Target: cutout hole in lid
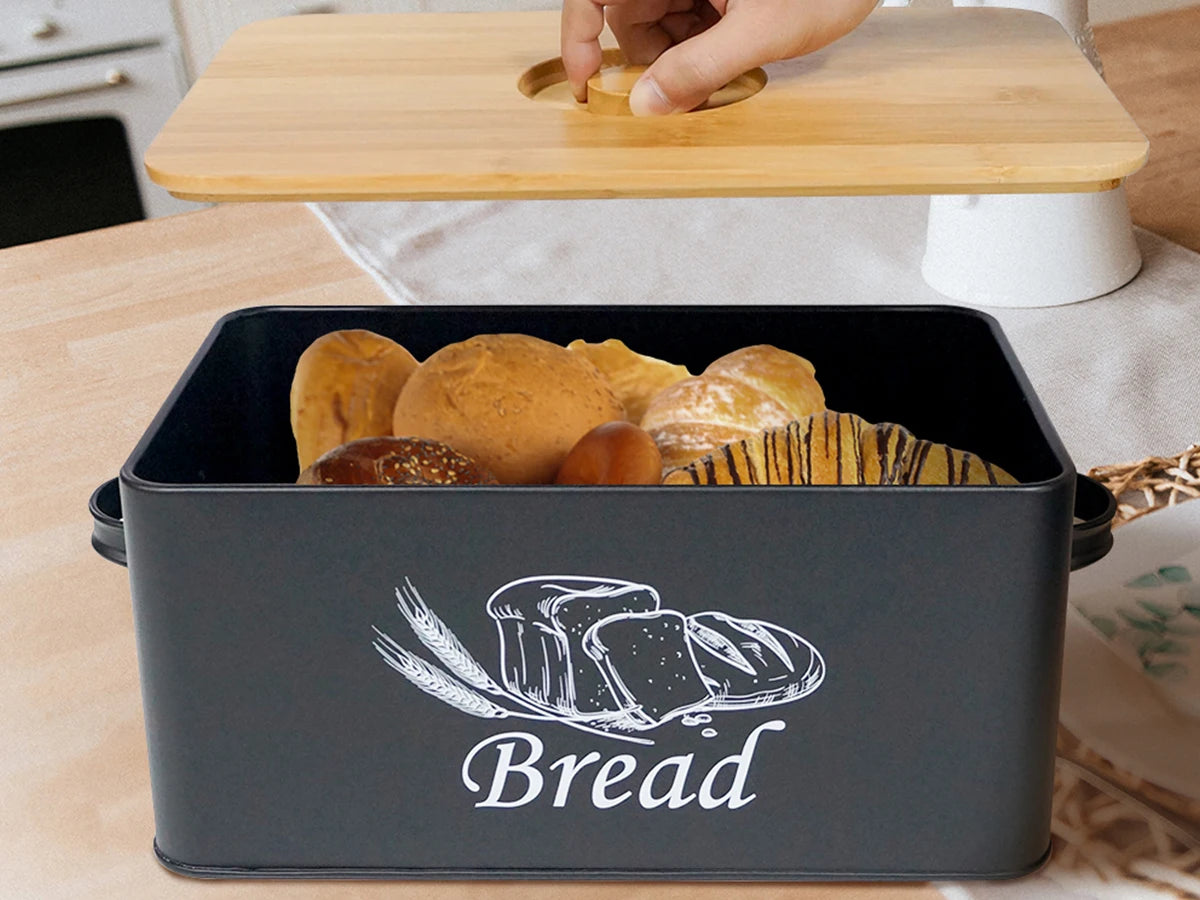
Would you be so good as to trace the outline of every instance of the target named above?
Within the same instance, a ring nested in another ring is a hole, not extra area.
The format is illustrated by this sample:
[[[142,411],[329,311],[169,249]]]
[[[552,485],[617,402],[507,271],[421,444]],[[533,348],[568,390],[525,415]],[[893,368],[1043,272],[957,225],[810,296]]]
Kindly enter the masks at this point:
[[[589,80],[589,101],[586,105],[576,102],[566,76],[561,57],[546,60],[525,71],[518,82],[518,88],[523,95],[538,102],[605,115],[630,115],[628,99],[629,91],[645,67],[628,65],[619,49],[611,48],[603,51],[600,71]],[[767,75],[760,67],[739,76],[718,91],[692,112],[707,110],[729,105],[748,98],[759,92],[766,85]]]

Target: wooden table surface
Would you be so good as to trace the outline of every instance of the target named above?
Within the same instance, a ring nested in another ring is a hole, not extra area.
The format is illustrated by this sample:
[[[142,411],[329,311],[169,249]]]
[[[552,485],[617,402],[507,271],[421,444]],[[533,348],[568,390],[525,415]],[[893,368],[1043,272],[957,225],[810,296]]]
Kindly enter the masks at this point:
[[[157,865],[151,852],[153,826],[126,571],[102,560],[89,548],[88,494],[115,474],[215,319],[230,309],[259,304],[372,304],[386,300],[374,281],[351,263],[304,206],[263,204],[225,207],[0,251],[0,458],[5,476],[0,501],[0,596],[4,651],[0,658],[0,775],[5,789],[0,807],[0,897],[253,898],[465,897],[526,898],[696,898],[741,897],[798,900],[859,897],[932,900],[941,895],[929,885],[831,886],[608,885],[200,882],[174,876]],[[1136,221],[1200,251],[1200,109],[1193,49],[1200,45],[1200,6],[1177,12],[1096,29],[1111,85],[1152,141],[1150,163],[1127,183]]]

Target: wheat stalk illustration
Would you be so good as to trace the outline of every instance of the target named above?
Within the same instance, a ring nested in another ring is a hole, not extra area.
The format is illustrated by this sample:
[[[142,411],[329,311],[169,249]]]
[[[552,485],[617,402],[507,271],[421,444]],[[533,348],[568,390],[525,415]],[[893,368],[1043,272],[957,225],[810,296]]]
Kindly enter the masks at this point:
[[[593,717],[581,720],[585,724],[594,729],[606,732],[618,731],[623,732],[636,731],[644,727],[626,711],[615,712],[599,714]],[[620,735],[608,735],[620,737]]]
[[[480,718],[506,718],[514,714],[474,691],[470,689],[396,643],[391,637],[374,627],[379,639],[372,643],[387,664],[424,692],[461,711]]]
[[[488,718],[516,717],[533,720],[554,721],[580,731],[638,744],[653,745],[654,741],[614,732],[637,729],[636,721],[626,713],[610,714],[583,721],[550,714],[497,683],[424,600],[409,578],[405,577],[405,586],[396,588],[397,606],[416,636],[456,678],[405,649],[378,628],[372,628],[386,644],[378,640],[372,643],[387,663],[421,690],[471,715]],[[478,691],[500,697],[531,712],[522,712],[501,707]]]
[[[406,577],[404,587],[395,589],[399,609],[420,641],[433,653],[451,673],[476,689],[496,695],[510,696],[474,658],[445,624],[424,601],[411,581]]]
[[[470,653],[448,627],[425,602],[410,580],[406,578],[404,587],[396,589],[398,607],[418,638],[452,674],[476,689],[520,703],[525,702],[522,698],[498,684]],[[599,729],[632,730],[636,729],[636,721],[623,711],[596,716],[583,722]],[[546,718],[555,718],[547,713]]]

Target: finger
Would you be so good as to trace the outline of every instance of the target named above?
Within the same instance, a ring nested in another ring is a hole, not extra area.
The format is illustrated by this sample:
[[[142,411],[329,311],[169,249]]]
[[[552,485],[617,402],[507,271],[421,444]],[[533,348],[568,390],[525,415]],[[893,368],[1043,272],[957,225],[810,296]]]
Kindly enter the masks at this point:
[[[700,17],[696,13],[689,11],[688,12],[674,13],[664,16],[660,23],[662,28],[670,37],[673,45],[679,43],[693,36],[703,29]]]
[[[635,115],[652,115],[692,109],[738,75],[756,66],[783,58],[799,56],[819,49],[848,33],[864,20],[875,7],[877,0],[809,0],[790,17],[781,18],[776,4],[749,4],[744,0],[735,5],[729,0],[707,0],[716,13],[726,12],[719,21],[664,53],[639,80],[631,93],[630,104]]]
[[[721,17],[710,4],[705,2],[692,5],[687,12],[670,14],[663,17],[661,24],[664,30],[671,36],[673,43],[677,44],[695,36],[715,24]]]
[[[625,57],[631,64],[649,65],[673,43],[671,36],[660,26],[661,19],[670,14],[671,6],[680,0],[635,0],[611,6],[606,9],[606,19]]]
[[[695,5],[695,11],[700,21],[699,25],[696,32],[709,28],[722,18],[725,12],[717,10],[710,2],[703,2],[703,0]]]
[[[611,16],[609,24],[627,61],[635,65],[650,65],[668,48],[677,42],[660,22],[622,24],[617,16]]]
[[[586,102],[586,81],[600,69],[602,56],[599,37],[605,25],[604,6],[597,0],[563,0],[560,37],[560,48],[565,72],[576,100],[580,102]]]
[[[630,96],[630,105],[634,115],[660,115],[694,108],[738,75],[775,57],[775,35],[760,32],[757,18],[749,16],[740,17],[732,12],[712,26],[664,52],[635,84]]]

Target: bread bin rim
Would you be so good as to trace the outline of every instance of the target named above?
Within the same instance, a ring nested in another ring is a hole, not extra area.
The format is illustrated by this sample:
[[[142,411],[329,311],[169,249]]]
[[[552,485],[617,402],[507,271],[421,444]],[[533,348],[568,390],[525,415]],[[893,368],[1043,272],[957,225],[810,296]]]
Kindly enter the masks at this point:
[[[734,311],[751,316],[757,311],[849,312],[880,315],[933,313],[965,316],[984,323],[1017,381],[1047,445],[1061,469],[1051,478],[1009,485],[770,485],[770,491],[838,492],[901,492],[922,491],[959,494],[998,491],[1031,493],[1057,489],[1076,478],[1075,467],[996,317],[977,309],[951,304],[868,304],[864,305],[812,304],[694,305],[649,304],[636,307],[641,310],[700,311]],[[380,305],[261,305],[235,309],[217,319],[164,400],[119,471],[120,482],[142,491],[169,493],[225,491],[245,492],[374,490],[393,491],[391,486],[337,486],[255,482],[169,483],[146,479],[133,470],[224,327],[242,319],[293,312],[350,314],[385,309],[410,310],[433,314],[450,309],[459,314],[508,309],[506,305],[480,304],[449,307],[407,307]],[[678,485],[602,486],[532,485],[456,485],[456,493],[569,491],[584,495],[600,491],[610,497],[614,491],[677,492]],[[601,313],[622,309],[612,304],[534,305],[519,307],[525,312]],[[705,487],[728,492],[763,490],[762,485],[722,485]],[[444,486],[406,486],[406,491],[445,491]]]

